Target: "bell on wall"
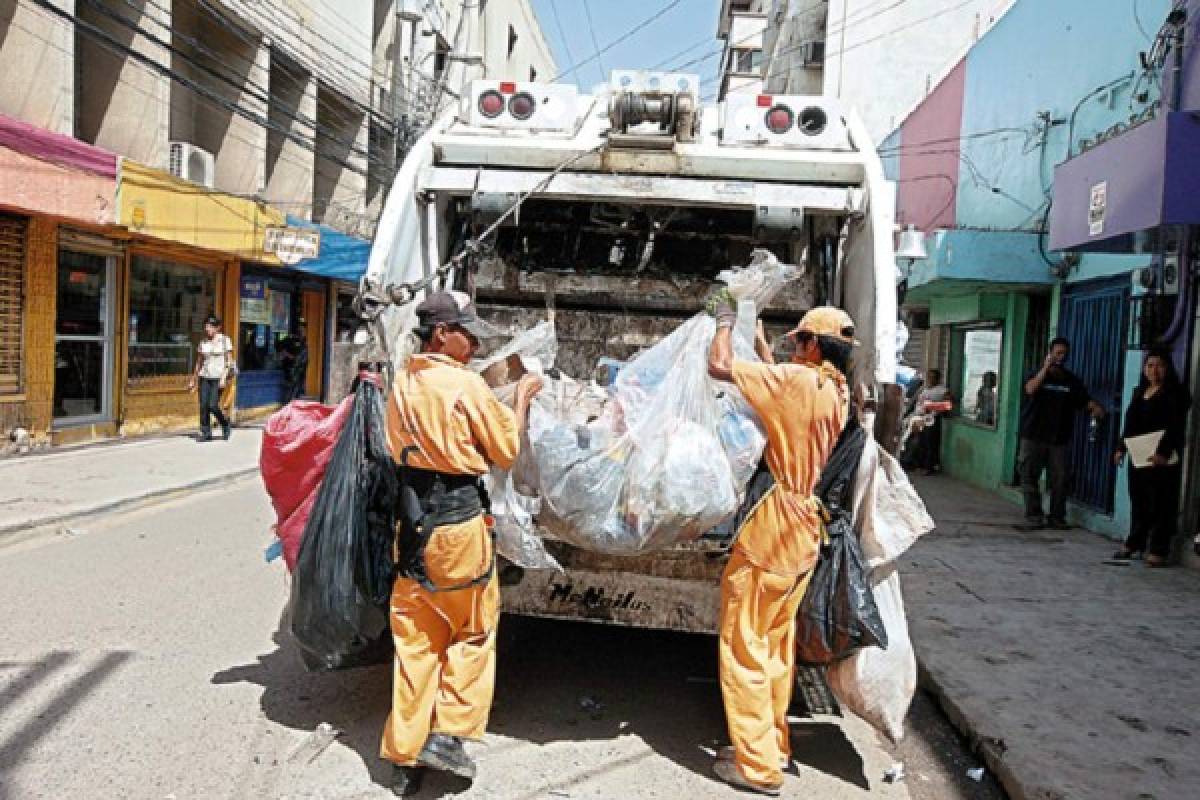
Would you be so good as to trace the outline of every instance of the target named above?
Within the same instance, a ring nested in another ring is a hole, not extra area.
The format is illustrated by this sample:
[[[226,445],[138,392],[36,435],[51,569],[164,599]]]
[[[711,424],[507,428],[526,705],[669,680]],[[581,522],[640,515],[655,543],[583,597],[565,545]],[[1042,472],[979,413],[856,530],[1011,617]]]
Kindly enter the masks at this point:
[[[896,259],[905,259],[910,261],[923,260],[928,257],[925,245],[925,238],[923,233],[916,229],[915,225],[910,224],[900,235],[900,241],[896,253]]]

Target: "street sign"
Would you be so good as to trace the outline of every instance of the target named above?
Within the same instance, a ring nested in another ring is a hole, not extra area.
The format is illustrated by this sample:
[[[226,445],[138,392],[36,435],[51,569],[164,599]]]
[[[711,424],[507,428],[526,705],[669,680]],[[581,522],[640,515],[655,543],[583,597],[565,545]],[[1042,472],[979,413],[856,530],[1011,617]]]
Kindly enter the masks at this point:
[[[279,226],[266,227],[264,250],[277,256],[282,263],[293,265],[305,259],[318,258],[320,251],[320,229]]]

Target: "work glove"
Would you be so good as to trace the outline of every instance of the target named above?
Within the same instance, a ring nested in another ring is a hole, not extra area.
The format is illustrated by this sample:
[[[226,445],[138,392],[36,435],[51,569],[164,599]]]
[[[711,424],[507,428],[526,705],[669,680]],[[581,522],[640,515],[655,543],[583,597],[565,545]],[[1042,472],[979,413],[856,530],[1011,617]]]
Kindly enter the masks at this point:
[[[705,305],[705,312],[715,318],[718,328],[731,327],[735,325],[737,317],[737,302],[726,286],[711,293]]]

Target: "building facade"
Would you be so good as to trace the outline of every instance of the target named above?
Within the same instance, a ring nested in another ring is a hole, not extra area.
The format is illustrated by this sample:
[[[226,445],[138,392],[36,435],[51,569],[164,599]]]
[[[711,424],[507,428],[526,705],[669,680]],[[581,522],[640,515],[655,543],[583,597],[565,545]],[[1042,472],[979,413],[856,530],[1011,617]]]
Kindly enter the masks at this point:
[[[351,335],[347,298],[362,273],[384,197],[411,135],[454,107],[466,81],[486,75],[517,79],[555,71],[527,0],[494,0],[473,4],[434,0],[342,3],[324,0],[0,0],[0,126],[0,434],[22,427],[37,440],[59,442],[178,429],[195,425],[196,399],[186,388],[206,316],[220,315],[237,353],[239,376],[224,400],[241,420],[268,412],[294,397],[328,398],[334,343]]]
[[[958,402],[957,413],[944,424],[942,459],[945,470],[958,478],[1006,493],[1014,493],[1019,416],[1024,379],[1040,364],[1052,336],[1066,336],[1074,346],[1070,365],[1110,415],[1094,429],[1081,414],[1076,421],[1072,447],[1071,520],[1118,537],[1128,533],[1129,507],[1122,471],[1112,464],[1122,413],[1137,382],[1145,345],[1131,321],[1136,304],[1135,270],[1148,264],[1148,255],[1061,250],[1049,238],[1051,214],[1057,214],[1055,166],[1077,154],[1080,142],[1151,113],[1160,99],[1158,78],[1143,67],[1139,53],[1148,49],[1170,10],[1167,0],[1139,3],[1137,19],[1128,3],[1073,0],[1048,6],[1031,0],[1018,0],[883,142],[887,170],[898,183],[898,223],[925,231],[929,258],[900,266],[906,271],[905,309],[931,328],[924,367],[941,367]],[[994,404],[980,393],[989,371],[998,380]]]

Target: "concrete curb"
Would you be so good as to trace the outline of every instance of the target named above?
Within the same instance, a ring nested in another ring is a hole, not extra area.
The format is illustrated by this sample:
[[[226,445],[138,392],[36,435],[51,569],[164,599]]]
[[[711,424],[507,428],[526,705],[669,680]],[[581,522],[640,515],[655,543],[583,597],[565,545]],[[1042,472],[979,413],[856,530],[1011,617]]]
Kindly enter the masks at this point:
[[[918,652],[917,657],[919,686],[933,696],[953,726],[966,738],[971,749],[979,755],[987,768],[998,780],[1010,800],[1045,800],[1047,796],[1044,791],[1039,792],[1036,787],[1026,785],[1011,762],[1004,759],[1005,747],[1003,742],[984,735],[950,694],[936,673],[928,668]]]
[[[238,482],[259,473],[260,468],[257,465],[217,476],[208,477],[130,495],[57,514],[52,514],[34,519],[0,525],[0,543],[19,534],[46,527],[74,522],[119,509],[141,506],[168,499],[172,496]]]

